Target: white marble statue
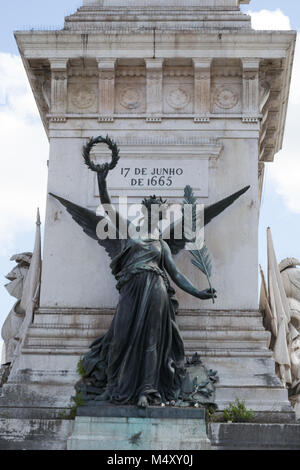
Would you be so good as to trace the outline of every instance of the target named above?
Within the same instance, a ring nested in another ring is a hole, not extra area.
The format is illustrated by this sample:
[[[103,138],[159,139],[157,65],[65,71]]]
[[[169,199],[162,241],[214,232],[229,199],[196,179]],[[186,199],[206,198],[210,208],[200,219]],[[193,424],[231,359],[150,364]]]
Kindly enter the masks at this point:
[[[268,263],[268,287],[262,270],[261,269],[262,280],[262,284],[260,300],[260,309],[264,315],[264,327],[271,332],[270,348],[273,352],[273,356],[276,366],[276,372],[282,382],[289,392],[289,398],[294,407],[298,420],[300,417],[300,268],[300,261],[294,258],[287,258],[283,260],[278,264],[276,257],[270,227],[267,231]]]
[[[295,405],[296,411],[300,416],[300,267],[300,261],[294,258],[286,258],[279,264],[279,268],[285,292],[289,303],[290,311],[289,333],[290,341],[289,347],[290,351],[292,383],[290,389],[290,396],[291,400]]]
[[[285,291],[288,299],[291,312],[291,322],[296,329],[300,332],[300,269],[296,266],[300,266],[300,261],[294,258],[285,258],[279,265],[279,267]]]
[[[17,266],[5,277],[10,281],[5,287],[12,296],[18,299],[8,316],[2,328],[2,337],[4,341],[4,345],[1,362],[3,364],[12,364],[20,352],[23,346],[28,328],[32,322],[34,310],[38,307],[39,303],[40,282],[42,265],[41,258],[41,251],[40,214],[38,209],[37,213],[35,242],[33,253],[23,253],[15,255],[10,259],[17,262]]]
[[[10,312],[3,325],[1,333],[4,342],[2,356],[2,363],[12,363],[13,355],[19,338],[18,334],[24,319],[25,313],[24,309],[21,306],[21,301],[24,289],[25,280],[28,273],[32,257],[32,253],[27,252],[18,254],[11,257],[11,261],[14,261],[18,264],[8,273],[6,277],[10,282],[5,286],[10,295],[16,298],[17,300]]]

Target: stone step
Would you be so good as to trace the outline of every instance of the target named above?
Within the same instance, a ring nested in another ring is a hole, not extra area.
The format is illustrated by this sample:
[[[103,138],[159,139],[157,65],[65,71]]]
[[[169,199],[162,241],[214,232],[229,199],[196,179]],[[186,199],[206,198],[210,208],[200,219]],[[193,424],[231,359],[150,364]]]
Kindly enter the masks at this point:
[[[233,355],[242,356],[252,350],[254,355],[262,353],[264,357],[268,356],[268,346],[270,339],[270,334],[263,329],[260,313],[251,311],[245,312],[235,311],[231,312],[225,311],[180,311],[177,319],[185,344],[187,355],[197,352],[204,357],[214,355],[229,356]],[[94,309],[39,309],[35,317],[34,323],[29,329],[23,354],[51,354],[58,355],[64,350],[67,355],[73,354],[79,356],[85,354],[91,344],[96,338],[104,335],[110,324],[115,310],[111,309],[98,310]],[[243,314],[243,321],[240,320]]]
[[[234,423],[230,424],[224,423],[210,423],[208,427],[208,435],[210,439],[213,450],[300,450],[300,424],[274,424],[244,423]]]
[[[195,310],[180,310],[176,318],[177,323],[185,329],[202,329],[207,330],[211,329],[250,330],[264,330],[262,323],[262,317],[260,313],[256,311],[217,311]],[[35,314],[34,327],[48,328],[60,328],[69,327],[73,328],[104,329],[108,329],[116,309],[68,309],[40,308]]]
[[[238,386],[228,386],[226,387],[222,385],[216,386],[215,400],[220,410],[224,410],[228,405],[238,399],[245,402],[246,407],[256,412],[263,412],[274,413],[278,412],[287,413],[293,413],[290,405],[287,399],[286,390],[278,386],[269,387],[261,385],[253,385],[246,384]],[[295,415],[293,414],[292,418],[295,422]]]
[[[67,438],[71,435],[74,422],[70,420],[34,419],[12,419],[0,418],[0,450],[66,450],[67,444]]]
[[[29,407],[44,408],[46,407],[55,409],[68,409],[72,406],[71,397],[75,395],[74,382],[67,384],[56,384],[46,383],[42,384],[36,383],[27,383],[19,384],[9,383],[4,386],[2,395],[0,398],[0,408],[11,408],[13,415],[9,414],[4,416],[14,417],[14,413],[15,407]],[[1,412],[0,416],[3,416]]]
[[[232,349],[220,348],[216,348],[214,343],[213,347],[207,348],[209,347],[201,348],[197,346],[199,345],[191,344],[185,350],[186,356],[190,356],[197,352],[206,364],[207,361],[206,358],[216,357],[227,358],[232,358],[239,357],[237,358],[251,357],[255,357],[263,359],[261,360],[268,359],[273,360],[273,353],[265,348],[264,349],[244,348],[243,347]]]
[[[189,325],[180,324],[180,329],[186,337],[190,337],[199,336],[200,338],[211,337],[216,337],[221,339],[232,338],[261,338],[264,340],[269,340],[269,333],[262,328],[251,329],[241,328],[216,328],[210,327],[194,328]],[[75,327],[70,327],[66,325],[53,326],[51,325],[32,325],[29,329],[31,337],[48,337],[60,335],[62,338],[75,337],[79,336],[93,338],[106,333],[107,329],[102,327],[92,328],[86,325],[79,325]]]
[[[176,319],[183,336],[187,353],[192,354],[197,351],[205,356],[214,354],[221,355],[239,354],[251,350],[256,354],[261,350],[267,351],[271,335],[263,329],[261,314],[256,311],[209,311],[181,310]],[[34,323],[29,329],[25,347],[23,351],[26,354],[33,354],[43,350],[45,354],[59,354],[63,347],[67,354],[83,355],[87,351],[92,341],[98,337],[103,336],[107,330],[113,317],[114,309],[39,309],[36,314]]]
[[[217,345],[219,349],[253,348],[251,349],[267,348],[270,337],[269,333],[263,330],[249,331],[242,330],[238,331],[212,330],[187,330],[181,328],[182,335],[186,348],[194,350],[196,348],[215,349]],[[90,345],[96,338],[104,335],[107,330],[99,329],[64,328],[44,328],[35,326],[29,328],[26,343],[26,348],[37,347],[41,346],[46,347],[54,347],[62,345],[66,347],[82,347],[88,349]]]
[[[186,357],[190,357],[197,352],[206,364],[207,362],[206,358],[216,357],[225,358],[234,358],[255,357],[263,359],[261,360],[268,359],[272,360],[272,352],[260,349],[249,349],[237,348],[234,350],[229,351],[225,349],[217,348],[202,349],[196,344],[190,344],[185,350]],[[70,356],[74,356],[74,361],[78,361],[88,350],[88,347],[66,347],[66,345],[61,344],[54,347],[41,346],[33,347],[24,347],[22,350],[22,354],[27,355],[40,355],[38,354],[56,356],[65,355],[66,357]]]

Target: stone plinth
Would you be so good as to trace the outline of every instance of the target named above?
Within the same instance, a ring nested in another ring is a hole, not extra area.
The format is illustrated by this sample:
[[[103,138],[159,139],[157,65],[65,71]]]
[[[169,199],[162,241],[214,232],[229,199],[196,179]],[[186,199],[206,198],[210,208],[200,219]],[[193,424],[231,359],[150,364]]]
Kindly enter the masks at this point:
[[[229,424],[223,423],[210,423],[209,427],[209,434],[212,445],[212,450],[300,450],[300,424],[266,424],[244,423],[233,423]]]
[[[210,442],[206,434],[205,412],[201,409],[157,408],[150,408],[143,410],[131,407],[108,407],[99,405],[92,407],[80,407],[76,418],[73,432],[68,441],[67,446],[68,450],[210,450]]]

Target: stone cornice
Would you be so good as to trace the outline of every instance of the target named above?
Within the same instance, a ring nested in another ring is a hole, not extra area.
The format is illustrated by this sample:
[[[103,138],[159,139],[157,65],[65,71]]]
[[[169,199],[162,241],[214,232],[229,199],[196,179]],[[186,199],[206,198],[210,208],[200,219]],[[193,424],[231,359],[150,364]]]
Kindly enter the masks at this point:
[[[265,64],[263,74],[270,69],[273,74],[270,96],[264,106],[262,115],[250,116],[253,120],[244,125],[254,125],[262,118],[260,159],[264,161],[272,161],[274,154],[281,149],[285,123],[296,36],[295,31],[263,31],[243,30],[236,31],[224,30],[221,35],[218,30],[186,31],[179,31],[175,33],[168,31],[155,31],[155,48],[153,31],[145,31],[112,34],[92,33],[88,35],[63,30],[61,31],[20,31],[15,33],[20,52],[46,129],[48,130],[47,119],[47,111],[43,103],[43,95],[40,84],[41,80],[37,79],[38,69],[35,64],[42,63],[43,70],[65,69],[67,61],[69,61],[69,77],[78,70],[72,64],[76,64],[79,57],[86,65],[86,70],[93,70],[93,75],[97,70],[97,59],[101,50],[101,65],[111,68],[114,61],[125,59],[127,64],[134,60],[132,67],[116,67],[117,76],[127,74],[135,76],[146,70],[145,64],[148,63],[149,72],[153,65],[162,67],[164,60],[166,65],[162,69],[166,74],[174,72],[173,67],[174,49],[178,58],[185,57],[185,64],[189,59],[196,72],[198,64],[209,69],[209,64],[214,64],[214,59],[223,59],[222,63],[218,61],[212,67],[212,76],[241,76],[240,66],[236,64],[242,59],[245,80],[253,71],[256,75],[261,63]],[[199,116],[199,122],[209,123],[209,120],[222,119],[223,116],[208,113],[204,116]],[[107,122],[125,116],[114,114],[112,109],[110,114],[104,117]],[[161,111],[159,117],[165,119],[187,119],[191,116],[162,116]],[[57,114],[55,123],[60,123],[62,119],[72,119],[66,114]],[[281,69],[272,69],[272,63],[282,62]],[[189,66],[181,67],[183,71],[193,73]],[[133,113],[125,119],[136,119]],[[235,115],[229,115],[226,119],[236,119]],[[177,74],[182,71],[178,66]],[[260,82],[265,80],[262,74]],[[144,66],[134,65],[144,63]],[[146,118],[141,115],[136,117]]]
[[[63,57],[78,58],[78,53],[87,58],[97,57],[98,53],[101,46],[101,57],[114,58],[129,57],[128,50],[131,58],[153,57],[153,31],[146,31],[128,32],[116,31],[109,34],[99,33],[90,33],[87,45],[80,32],[60,31],[16,31],[15,35],[21,54],[26,58],[48,58],[57,59]],[[287,48],[294,44],[296,37],[296,31],[257,31],[241,32],[223,31],[221,37],[218,30],[205,31],[179,31],[175,32],[165,31],[156,31],[156,57],[166,58],[168,49],[176,43],[178,51],[186,51],[187,57],[196,58],[223,58],[225,51],[230,53],[230,58],[276,58],[285,57]],[[206,51],[209,46],[209,57]]]

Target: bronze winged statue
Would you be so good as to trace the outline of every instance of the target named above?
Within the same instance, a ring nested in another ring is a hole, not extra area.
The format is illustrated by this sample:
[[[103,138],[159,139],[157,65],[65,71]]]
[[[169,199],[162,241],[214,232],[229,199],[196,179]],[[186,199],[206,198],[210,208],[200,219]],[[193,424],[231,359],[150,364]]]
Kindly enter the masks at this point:
[[[149,230],[140,232],[149,234],[146,237],[99,239],[97,235],[97,226],[105,217],[56,195],[52,194],[67,210],[73,219],[81,226],[85,233],[104,247],[111,259],[110,267],[116,279],[119,292],[119,301],[110,327],[105,335],[93,342],[88,353],[81,360],[85,372],[84,387],[85,396],[101,401],[108,401],[118,404],[136,404],[143,407],[176,400],[185,376],[185,358],[183,341],[175,319],[178,303],[174,297],[175,291],[170,285],[169,278],[179,287],[188,293],[200,299],[205,300],[216,297],[216,291],[212,289],[200,291],[181,273],[174,262],[173,255],[183,249],[187,241],[183,231],[181,240],[174,237],[175,223],[170,227],[169,238],[152,238],[150,228],[151,208],[155,205],[162,209],[167,202],[154,196],[142,200],[145,217],[141,224]],[[109,137],[90,140],[84,148],[83,154],[85,162],[97,175],[101,205],[113,208],[107,189],[106,178],[110,170],[116,166],[119,158],[119,149]],[[204,209],[204,221],[205,225],[229,206],[247,190],[249,186],[220,201]],[[92,163],[89,156],[91,149],[98,143],[106,143],[112,151],[112,162],[99,165]],[[117,233],[122,217],[115,211],[116,216],[111,221]],[[122,222],[129,225],[128,220]]]

